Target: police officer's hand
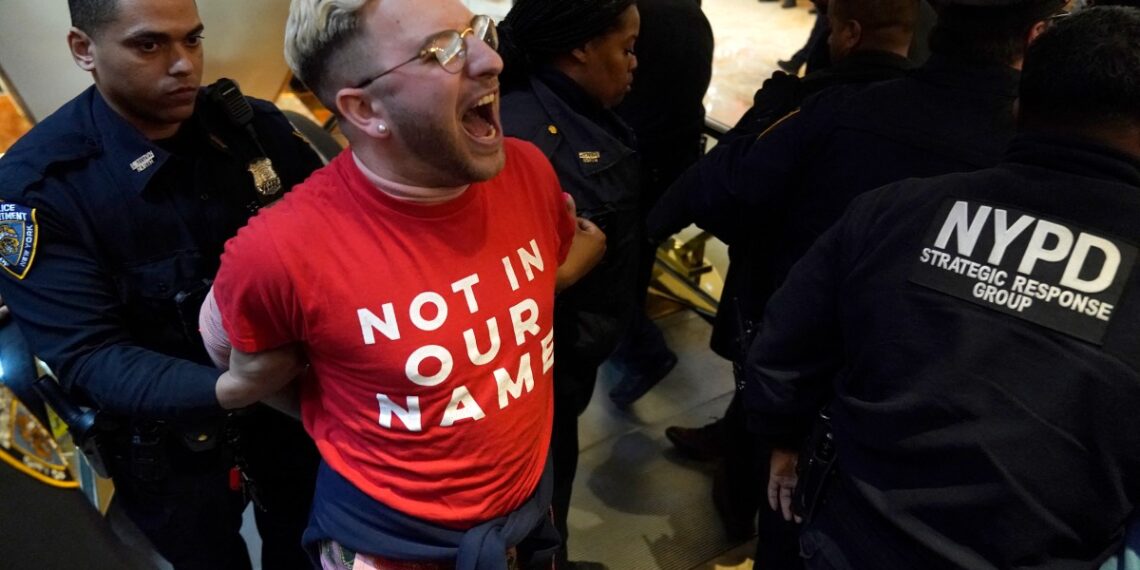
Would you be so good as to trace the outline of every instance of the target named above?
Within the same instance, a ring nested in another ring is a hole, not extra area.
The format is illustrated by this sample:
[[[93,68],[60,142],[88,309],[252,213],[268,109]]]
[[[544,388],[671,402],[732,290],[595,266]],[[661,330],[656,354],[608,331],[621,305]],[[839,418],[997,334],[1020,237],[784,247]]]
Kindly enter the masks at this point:
[[[4,302],[1,295],[0,297],[0,323],[4,322],[8,318],[10,311],[6,304]]]
[[[801,517],[792,512],[792,498],[797,482],[796,468],[799,454],[791,450],[773,449],[770,460],[768,486],[768,501],[771,508],[776,511],[782,513],[784,519],[788,521],[794,520],[798,523],[802,521]]]

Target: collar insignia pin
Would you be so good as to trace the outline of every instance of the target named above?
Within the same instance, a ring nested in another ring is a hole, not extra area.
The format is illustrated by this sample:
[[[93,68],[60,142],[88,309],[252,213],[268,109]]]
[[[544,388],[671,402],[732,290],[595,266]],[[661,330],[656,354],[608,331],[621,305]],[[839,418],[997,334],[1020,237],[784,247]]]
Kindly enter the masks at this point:
[[[155,163],[155,155],[153,151],[149,151],[130,163],[130,168],[136,172],[141,173]]]
[[[580,159],[583,163],[589,164],[593,164],[599,162],[600,158],[600,152],[596,151],[590,151],[588,152],[580,152],[578,155]]]

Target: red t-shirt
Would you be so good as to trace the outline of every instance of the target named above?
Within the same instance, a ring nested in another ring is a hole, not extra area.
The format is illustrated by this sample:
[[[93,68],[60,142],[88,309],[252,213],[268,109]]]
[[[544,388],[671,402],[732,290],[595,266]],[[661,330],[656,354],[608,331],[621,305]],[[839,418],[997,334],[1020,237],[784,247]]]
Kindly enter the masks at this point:
[[[544,467],[551,429],[553,340],[552,319],[556,268],[565,258],[574,230],[552,168],[535,146],[507,138],[505,169],[491,181],[473,184],[455,200],[435,205],[408,203],[386,195],[366,180],[347,150],[272,207],[259,214],[227,244],[214,288],[225,328],[235,349],[255,353],[291,343],[302,344],[312,367],[301,383],[302,419],[327,464],[369,496],[404,513],[453,528],[466,528],[514,510],[533,493]]]

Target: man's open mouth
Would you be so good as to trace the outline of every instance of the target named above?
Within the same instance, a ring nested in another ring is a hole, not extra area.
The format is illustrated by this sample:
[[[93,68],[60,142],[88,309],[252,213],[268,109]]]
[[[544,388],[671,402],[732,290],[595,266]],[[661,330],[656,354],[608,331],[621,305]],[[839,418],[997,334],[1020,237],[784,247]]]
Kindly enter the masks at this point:
[[[474,138],[479,139],[487,139],[495,137],[498,133],[494,113],[494,104],[497,99],[497,93],[491,93],[479,99],[473,107],[466,111],[462,117],[463,128]]]

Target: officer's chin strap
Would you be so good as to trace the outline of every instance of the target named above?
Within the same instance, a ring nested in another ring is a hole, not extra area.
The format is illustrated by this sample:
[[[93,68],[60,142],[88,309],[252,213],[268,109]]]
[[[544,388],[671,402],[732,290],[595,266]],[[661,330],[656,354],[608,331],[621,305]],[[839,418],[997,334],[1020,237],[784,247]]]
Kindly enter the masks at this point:
[[[256,156],[241,157],[248,160],[247,167],[253,178],[259,200],[264,207],[279,198],[283,185],[264,149],[253,126],[254,111],[236,83],[229,78],[222,78],[206,88],[210,100],[218,105],[229,121],[248,135],[257,151]]]

